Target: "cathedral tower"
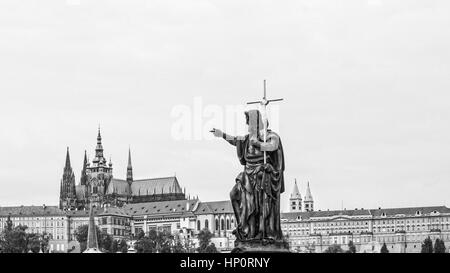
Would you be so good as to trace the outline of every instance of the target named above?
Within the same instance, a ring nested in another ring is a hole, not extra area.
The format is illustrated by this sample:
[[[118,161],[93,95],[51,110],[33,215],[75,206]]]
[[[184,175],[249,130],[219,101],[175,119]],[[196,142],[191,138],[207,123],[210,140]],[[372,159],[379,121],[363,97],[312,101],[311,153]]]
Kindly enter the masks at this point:
[[[292,193],[291,193],[289,201],[289,211],[292,212],[301,212],[302,208],[302,199],[297,185],[297,181],[295,179],[295,182]]]
[[[73,209],[76,207],[76,198],[75,181],[75,177],[71,165],[70,161],[69,148],[67,147],[65,167],[64,166],[63,177],[61,180],[60,191],[60,199],[59,208],[64,210]]]
[[[305,211],[314,211],[314,203],[312,195],[310,189],[309,181],[308,181],[306,193],[304,200],[304,207]]]
[[[99,127],[97,138],[97,144],[95,150],[95,156],[91,164],[88,163],[86,167],[86,195],[88,202],[93,204],[101,206],[104,202],[105,197],[105,193],[112,178],[112,163],[108,164],[103,154],[103,150],[101,133]]]

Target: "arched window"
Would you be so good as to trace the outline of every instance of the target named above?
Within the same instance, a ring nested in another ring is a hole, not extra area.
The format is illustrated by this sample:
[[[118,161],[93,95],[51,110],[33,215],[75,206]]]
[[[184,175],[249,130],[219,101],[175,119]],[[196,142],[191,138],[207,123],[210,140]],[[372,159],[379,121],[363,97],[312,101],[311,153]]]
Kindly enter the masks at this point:
[[[224,230],[225,228],[225,224],[224,219],[221,219],[221,230]]]
[[[197,230],[201,230],[201,223],[199,219],[197,222]]]
[[[230,228],[230,221],[228,218],[226,222],[227,222],[227,226],[226,224],[227,227],[227,230],[231,229]]]
[[[217,218],[215,221],[215,229],[216,231],[219,230],[219,221]]]
[[[209,229],[209,223],[207,219],[205,221],[205,228],[208,229]]]

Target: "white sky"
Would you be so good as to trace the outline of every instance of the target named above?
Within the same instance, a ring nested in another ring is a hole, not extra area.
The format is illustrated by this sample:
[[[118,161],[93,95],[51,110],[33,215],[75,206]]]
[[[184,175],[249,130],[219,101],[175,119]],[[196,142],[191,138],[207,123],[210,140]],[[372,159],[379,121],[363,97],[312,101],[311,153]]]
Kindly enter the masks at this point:
[[[283,208],[287,207],[287,197],[292,189],[294,177],[298,180],[302,196],[309,179],[317,209],[340,209],[342,200],[347,209],[406,206],[449,205],[450,177],[450,1],[374,0],[243,1],[239,0],[213,1],[200,0],[122,1],[69,0],[37,1],[2,0],[0,4],[0,155],[0,205],[57,204],[66,148],[70,147],[72,163],[78,184],[85,148],[92,159],[96,142],[97,126],[101,123],[105,156],[112,156],[115,177],[125,178],[128,145],[131,145],[135,179],[177,174],[182,187],[204,201],[225,200],[237,174],[241,171],[234,149],[219,139],[176,141],[170,133],[175,120],[171,115],[172,108],[181,103],[192,107],[195,97],[200,97],[205,105],[235,105],[259,98],[263,79],[267,79],[269,96],[286,98],[280,105],[280,132],[285,150],[287,191],[283,198]]]

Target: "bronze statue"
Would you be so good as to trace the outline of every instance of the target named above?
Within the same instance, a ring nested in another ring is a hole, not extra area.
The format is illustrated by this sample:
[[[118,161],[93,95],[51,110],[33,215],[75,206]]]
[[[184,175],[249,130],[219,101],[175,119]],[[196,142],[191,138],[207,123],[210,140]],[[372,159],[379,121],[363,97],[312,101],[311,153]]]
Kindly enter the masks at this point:
[[[264,121],[259,110],[252,110],[245,112],[248,129],[248,134],[242,137],[238,136],[230,136],[217,129],[212,131],[216,137],[223,137],[227,142],[236,147],[239,161],[244,166],[244,170],[237,176],[235,185],[230,193],[231,200],[237,223],[237,227],[234,232],[237,242],[273,242],[282,240],[282,234],[280,222],[280,194],[284,192],[284,171],[285,167],[282,143],[278,134],[268,129],[268,124],[267,120]]]

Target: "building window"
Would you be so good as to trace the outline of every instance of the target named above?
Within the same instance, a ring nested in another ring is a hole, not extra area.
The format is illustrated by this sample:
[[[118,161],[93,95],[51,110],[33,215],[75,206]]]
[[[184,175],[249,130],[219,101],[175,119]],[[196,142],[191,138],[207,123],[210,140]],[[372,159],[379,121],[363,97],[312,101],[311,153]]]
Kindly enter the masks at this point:
[[[197,230],[201,230],[201,224],[199,219],[197,222]]]
[[[209,223],[207,219],[206,219],[204,224],[206,229],[209,229]]]
[[[228,218],[226,221],[227,225],[225,226],[227,226],[227,230],[231,229],[230,225],[230,221]]]
[[[224,230],[225,228],[225,226],[224,219],[221,219],[221,230]]]
[[[215,221],[215,230],[218,231],[219,229],[219,221],[217,218]]]

